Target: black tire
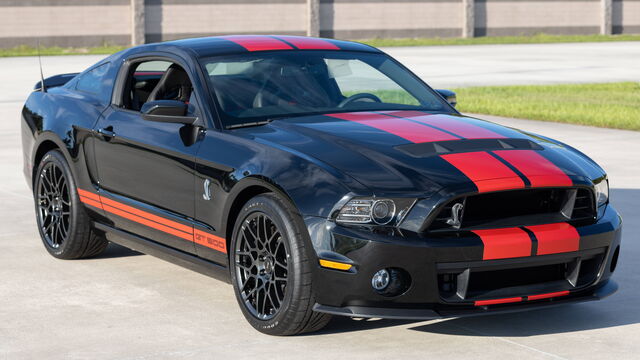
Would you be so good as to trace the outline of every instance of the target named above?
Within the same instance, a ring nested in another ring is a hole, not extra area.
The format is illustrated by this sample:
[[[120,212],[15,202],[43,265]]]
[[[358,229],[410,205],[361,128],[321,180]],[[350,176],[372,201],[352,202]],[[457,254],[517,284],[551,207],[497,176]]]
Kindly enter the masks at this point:
[[[91,257],[99,254],[108,246],[108,241],[94,232],[91,227],[91,221],[77,193],[75,181],[70,168],[61,152],[57,150],[52,150],[45,154],[38,166],[33,189],[37,224],[41,238],[48,252],[53,256],[60,259],[75,259]]]
[[[269,193],[254,197],[245,204],[239,214],[235,224],[230,249],[230,269],[235,294],[241,309],[248,322],[257,330],[265,334],[284,336],[316,331],[324,327],[331,319],[331,315],[315,312],[311,309],[315,303],[312,282],[313,259],[309,254],[310,241],[305,241],[305,225],[292,204],[274,194]],[[250,243],[261,231],[268,240],[263,242],[255,241],[255,247],[251,248]],[[263,290],[251,290],[253,282],[253,288]],[[287,252],[283,257],[283,250]]]

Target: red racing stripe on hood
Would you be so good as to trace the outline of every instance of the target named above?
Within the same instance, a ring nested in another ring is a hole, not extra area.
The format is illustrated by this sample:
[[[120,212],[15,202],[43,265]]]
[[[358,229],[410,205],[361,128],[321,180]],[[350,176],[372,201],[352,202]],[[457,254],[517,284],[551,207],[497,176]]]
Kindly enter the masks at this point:
[[[468,153],[463,153],[444,155],[440,156],[467,176],[476,186],[479,192],[486,192],[515,189],[523,188],[526,186],[520,176],[499,160],[486,152],[472,152]]]
[[[580,236],[577,230],[571,225],[567,223],[557,223],[551,224],[530,226],[526,226],[526,229],[530,230],[536,237],[538,245],[536,255],[543,255],[578,251],[580,243]]]
[[[311,38],[302,36],[274,36],[278,39],[283,40],[295,46],[296,48],[304,50],[340,50],[340,48],[331,42],[327,40],[315,38]]]
[[[459,138],[445,132],[407,120],[382,114],[367,112],[359,112],[357,113],[346,113],[326,114],[329,116],[344,120],[353,121],[400,137],[411,142],[416,143],[430,142],[452,140],[460,140]]]
[[[463,120],[460,120],[452,116],[446,116],[434,114],[428,114],[417,111],[395,111],[387,113],[391,115],[402,117],[436,127],[464,138],[469,139],[480,139],[489,138],[493,139],[500,138],[507,138],[505,136],[490,130]]]
[[[289,50],[293,49],[290,45],[278,39],[269,36],[247,35],[235,35],[231,36],[226,36],[220,37],[233,42],[243,47],[249,51],[257,51],[280,50]]]
[[[530,182],[532,187],[570,186],[574,185],[570,177],[562,170],[557,166],[534,150],[500,150],[492,152],[509,163],[525,175]]]
[[[532,243],[528,233],[519,228],[503,228],[501,229],[473,230],[472,232],[480,237],[484,245],[483,256],[483,260],[489,260],[531,256]]]

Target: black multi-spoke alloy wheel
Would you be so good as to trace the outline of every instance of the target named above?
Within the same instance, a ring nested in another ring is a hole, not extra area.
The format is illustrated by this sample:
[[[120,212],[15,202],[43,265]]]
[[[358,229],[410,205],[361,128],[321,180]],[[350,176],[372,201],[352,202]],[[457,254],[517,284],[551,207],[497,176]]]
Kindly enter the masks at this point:
[[[90,220],[78,197],[74,180],[69,167],[63,155],[58,150],[52,150],[43,157],[37,169],[34,187],[34,195],[37,225],[44,244],[49,253],[55,257],[65,259],[74,259],[94,256],[102,252],[107,247],[108,241],[92,232]]]
[[[312,257],[308,254],[311,245],[304,235],[306,230],[302,221],[292,205],[275,194],[270,193],[257,196],[246,203],[240,212],[235,225],[230,250],[231,275],[236,296],[245,317],[254,328],[264,333],[272,335],[291,335],[319,330],[331,319],[329,315],[314,312],[312,308],[315,302],[312,286]]]

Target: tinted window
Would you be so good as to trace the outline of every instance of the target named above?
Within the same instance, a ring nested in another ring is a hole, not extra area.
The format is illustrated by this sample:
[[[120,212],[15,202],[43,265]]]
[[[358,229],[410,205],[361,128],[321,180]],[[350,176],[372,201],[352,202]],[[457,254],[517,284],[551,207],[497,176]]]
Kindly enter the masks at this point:
[[[226,126],[264,120],[280,119],[299,115],[352,111],[419,110],[434,112],[451,112],[451,108],[436,94],[410,73],[386,55],[341,51],[284,51],[259,53],[204,59],[202,64],[207,73],[217,101],[223,112],[223,120]]]
[[[109,63],[105,63],[87,72],[79,77],[77,82],[76,89],[82,91],[94,94],[100,94],[104,91],[103,80],[109,68]]]
[[[133,65],[127,78],[125,90],[123,94],[123,104],[124,108],[132,110],[139,111],[145,102],[155,100],[177,100],[190,104],[193,96],[193,88],[187,72],[179,65],[170,61],[158,60],[139,62]]]

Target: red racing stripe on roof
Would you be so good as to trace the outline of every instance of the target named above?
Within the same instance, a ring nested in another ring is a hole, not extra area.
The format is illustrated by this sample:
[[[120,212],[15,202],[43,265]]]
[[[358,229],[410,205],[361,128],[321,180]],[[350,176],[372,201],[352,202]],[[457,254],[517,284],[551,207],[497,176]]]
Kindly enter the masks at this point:
[[[283,40],[295,46],[296,48],[306,50],[340,50],[340,48],[331,42],[327,40],[315,38],[306,37],[302,36],[276,36],[277,39]]]
[[[390,115],[399,116],[423,123],[452,133],[467,139],[480,139],[489,138],[493,139],[498,138],[507,138],[505,136],[490,130],[463,120],[460,120],[451,116],[445,116],[434,114],[427,114],[423,112],[415,111],[394,111],[389,113]]]
[[[483,260],[490,260],[531,256],[532,243],[528,233],[519,228],[503,228],[501,229],[473,230],[472,232],[479,236],[484,244],[483,255]]]
[[[407,120],[382,114],[367,112],[359,112],[357,113],[345,113],[327,114],[327,116],[355,122],[375,128],[400,137],[414,143],[432,142],[436,141],[455,140],[459,140],[459,138],[445,132]]]
[[[235,35],[231,36],[226,36],[220,37],[233,42],[243,47],[249,51],[257,51],[280,50],[288,50],[293,49],[290,45],[280,40],[273,37],[268,36],[248,35]]]
[[[538,244],[537,249],[537,255],[543,255],[578,251],[580,243],[580,236],[577,230],[571,225],[567,223],[557,223],[553,224],[537,225],[525,227],[535,235]]]
[[[467,176],[476,186],[479,192],[486,192],[515,189],[523,188],[526,186],[520,176],[499,160],[486,152],[470,152],[464,153],[441,155],[441,157]]]
[[[572,186],[573,182],[569,176],[557,166],[534,150],[501,150],[493,152],[516,168],[529,179],[532,187],[568,186]]]

